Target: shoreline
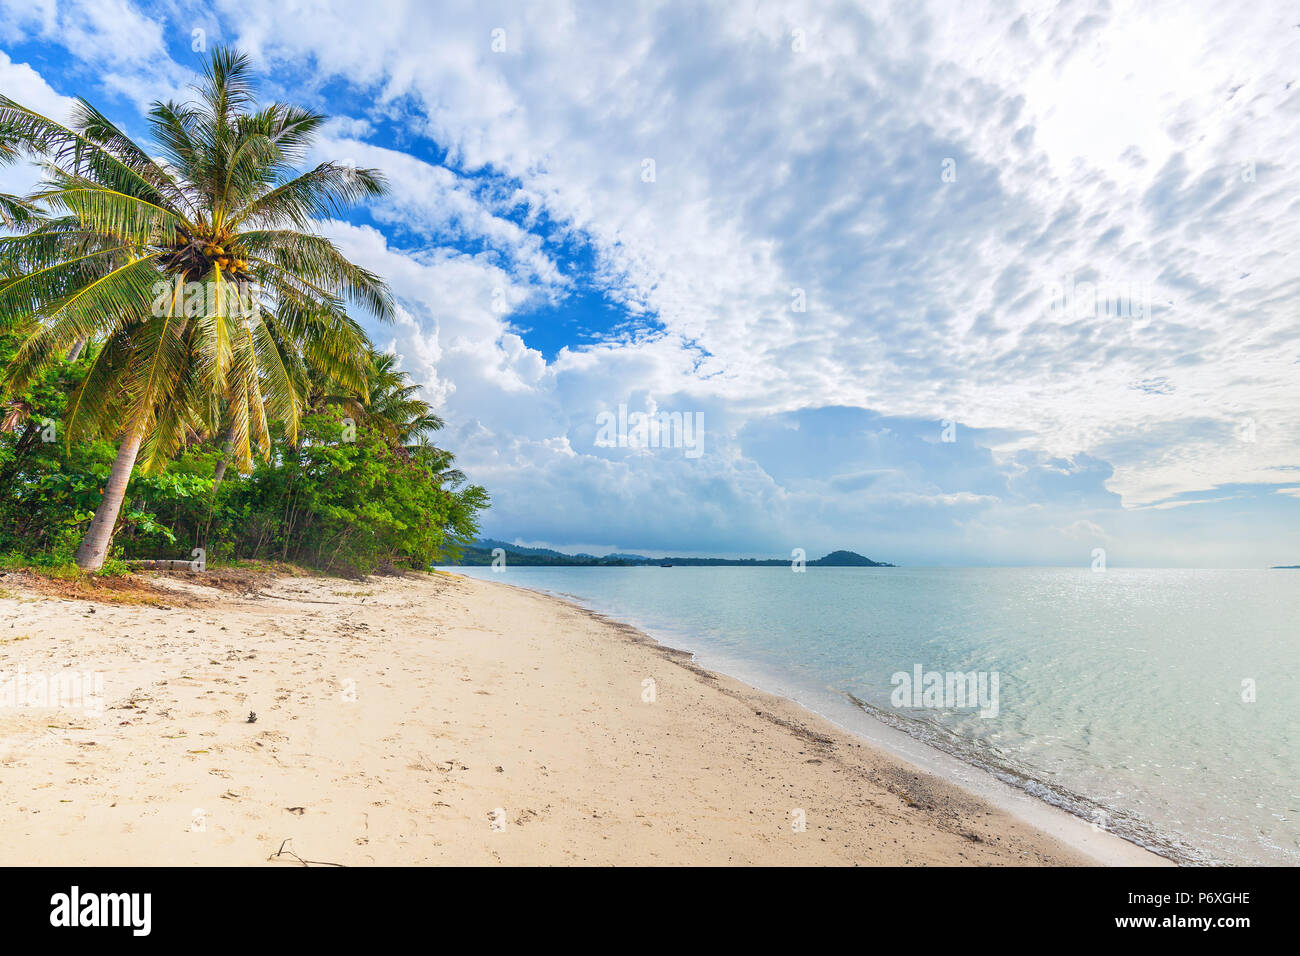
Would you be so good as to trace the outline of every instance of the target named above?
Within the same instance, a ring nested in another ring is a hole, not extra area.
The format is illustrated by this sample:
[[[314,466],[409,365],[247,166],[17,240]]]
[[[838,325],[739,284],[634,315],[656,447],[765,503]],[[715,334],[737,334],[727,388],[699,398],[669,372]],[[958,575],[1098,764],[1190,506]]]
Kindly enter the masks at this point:
[[[0,708],[0,864],[71,865],[490,865],[1088,865],[1109,862],[1169,863],[1110,834],[1089,832],[1081,843],[1053,834],[935,772],[907,761],[789,700],[709,669],[639,630],[552,595],[443,572],[364,580],[263,575],[232,582],[212,572],[147,576],[152,601],[113,605],[24,588],[0,591],[0,671],[70,668],[102,674],[104,704],[98,715],[40,708]],[[1110,839],[1138,854],[1121,861]]]
[[[736,675],[697,661],[697,652],[667,644],[634,624],[618,620],[585,604],[576,596],[500,581],[490,581],[459,574],[448,566],[439,570],[469,580],[532,592],[559,601],[610,626],[630,628],[667,654],[687,656],[692,666],[710,674],[725,674],[760,693],[786,700],[839,730],[882,750],[911,767],[917,768],[996,806],[1104,866],[1178,866],[1178,862],[1117,833],[1096,829],[1087,819],[998,778],[992,771],[942,750],[878,719],[859,702],[846,699],[839,708],[833,709],[801,699],[797,691],[766,686],[769,675]]]

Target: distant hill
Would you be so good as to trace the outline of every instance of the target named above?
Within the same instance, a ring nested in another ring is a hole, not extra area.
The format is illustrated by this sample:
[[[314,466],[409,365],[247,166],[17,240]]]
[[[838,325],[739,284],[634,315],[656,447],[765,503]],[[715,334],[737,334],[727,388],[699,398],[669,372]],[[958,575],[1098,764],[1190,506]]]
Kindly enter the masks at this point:
[[[741,559],[682,557],[652,558],[635,554],[613,553],[600,557],[584,554],[570,555],[550,549],[523,547],[495,539],[481,539],[472,545],[463,547],[459,558],[446,562],[446,566],[489,566],[493,560],[493,550],[499,548],[505,552],[507,565],[528,566],[658,566],[666,564],[681,566],[775,567],[791,565],[790,559]],[[837,550],[821,558],[807,562],[808,567],[895,567],[887,562],[878,562],[851,551]]]
[[[877,562],[851,551],[837,550],[817,560],[808,562],[809,566],[842,567],[850,566],[857,567],[892,567],[893,565]]]
[[[494,549],[499,547],[513,554],[528,555],[542,557],[565,558],[576,557],[550,549],[525,547],[494,539],[479,539],[472,547],[477,550],[484,550],[490,553]],[[580,555],[577,557],[591,557],[586,555]]]

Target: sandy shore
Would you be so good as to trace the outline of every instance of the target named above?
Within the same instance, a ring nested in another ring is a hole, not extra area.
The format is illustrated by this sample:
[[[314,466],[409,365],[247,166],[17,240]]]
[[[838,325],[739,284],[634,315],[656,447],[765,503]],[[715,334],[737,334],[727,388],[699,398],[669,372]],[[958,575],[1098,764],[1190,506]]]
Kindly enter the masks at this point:
[[[300,865],[296,859],[333,864],[1072,864],[1161,862],[1105,833],[1063,842],[955,786],[881,751],[794,704],[703,669],[634,630],[541,594],[443,574],[353,582],[323,578],[261,577],[235,590],[209,587],[198,574],[157,580],[154,604],[120,605],[57,597],[0,580],[0,676],[89,673],[102,675],[102,710],[0,705],[0,864],[129,864]]]

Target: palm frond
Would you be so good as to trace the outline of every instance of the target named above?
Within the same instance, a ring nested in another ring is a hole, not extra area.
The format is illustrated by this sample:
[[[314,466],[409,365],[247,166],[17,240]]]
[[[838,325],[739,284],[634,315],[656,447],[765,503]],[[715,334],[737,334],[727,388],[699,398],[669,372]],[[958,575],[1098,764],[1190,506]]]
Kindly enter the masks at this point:
[[[262,227],[292,226],[301,229],[308,228],[313,220],[322,217],[340,215],[358,202],[384,195],[388,189],[386,179],[376,170],[359,168],[340,163],[326,162],[278,186],[251,202],[229,221],[232,227],[245,222]]]
[[[388,321],[396,310],[392,293],[380,277],[347,259],[331,241],[313,232],[317,220],[387,191],[381,173],[328,161],[306,171],[298,169],[326,117],[316,112],[282,104],[255,107],[249,57],[221,46],[207,60],[192,103],[156,102],[147,116],[154,145],[146,151],[94,106],[80,99],[67,126],[0,96],[0,165],[24,156],[42,162],[46,181],[32,196],[0,201],[0,218],[23,219],[22,235],[0,239],[0,328],[32,327],[5,375],[8,382],[29,381],[77,342],[99,343],[70,402],[65,435],[110,435],[127,424],[148,429],[139,467],[156,468],[191,436],[224,430],[241,469],[269,451],[273,423],[293,441],[314,380],[367,405],[376,371],[368,337],[349,310],[356,307]],[[386,385],[384,413],[402,421],[397,431],[406,436],[441,425],[405,383]]]
[[[249,258],[257,258],[281,271],[298,277],[323,292],[364,306],[381,320],[390,321],[396,312],[392,291],[378,275],[350,262],[332,242],[324,237],[290,230],[253,230],[241,234],[239,241]]]

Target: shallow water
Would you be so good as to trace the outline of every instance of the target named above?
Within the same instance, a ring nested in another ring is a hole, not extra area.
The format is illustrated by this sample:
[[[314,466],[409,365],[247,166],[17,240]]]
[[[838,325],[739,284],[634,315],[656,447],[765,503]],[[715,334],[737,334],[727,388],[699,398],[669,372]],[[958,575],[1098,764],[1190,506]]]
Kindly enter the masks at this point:
[[[857,568],[631,568],[509,567],[499,574],[486,567],[447,570],[563,595],[631,624],[672,645],[695,652],[702,663],[829,713],[850,697],[867,713],[1098,824],[1183,862],[1300,864],[1300,571],[1248,570],[997,568],[967,569]],[[923,672],[971,674],[983,680],[987,705],[996,675],[996,714],[959,698],[903,699],[901,673],[912,677],[918,664]]]

